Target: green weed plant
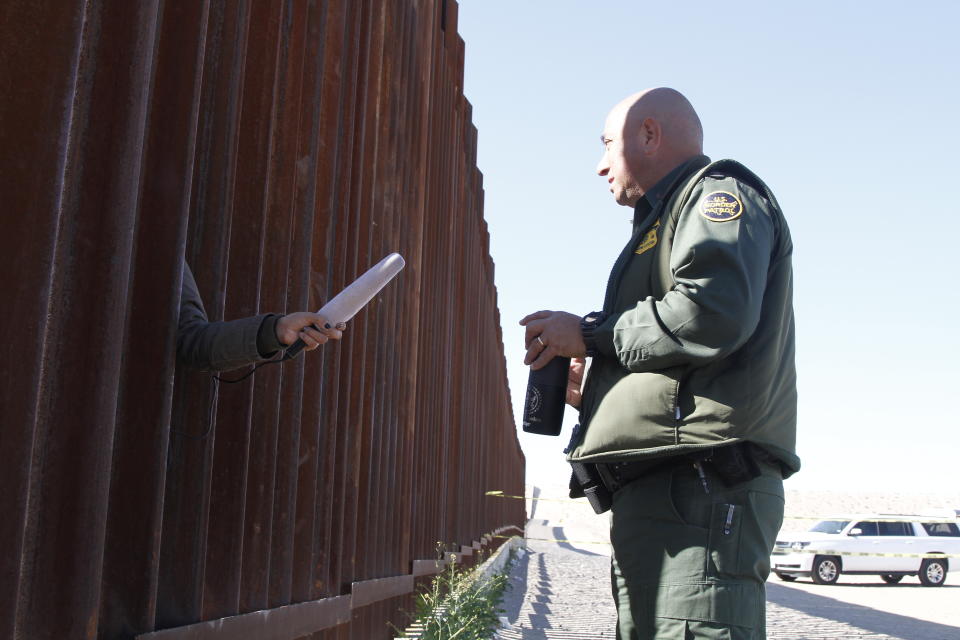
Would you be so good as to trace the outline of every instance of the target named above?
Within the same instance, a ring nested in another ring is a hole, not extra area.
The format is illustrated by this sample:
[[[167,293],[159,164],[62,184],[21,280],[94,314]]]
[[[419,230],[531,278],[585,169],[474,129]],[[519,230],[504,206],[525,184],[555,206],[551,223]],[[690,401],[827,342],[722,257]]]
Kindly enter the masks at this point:
[[[414,623],[406,636],[397,627],[392,628],[402,637],[415,637],[424,640],[487,640],[492,638],[498,627],[498,615],[504,611],[499,608],[508,580],[506,573],[497,573],[485,578],[479,577],[475,569],[465,570],[451,562],[430,584],[423,587],[417,595],[414,614],[408,614]],[[440,559],[444,557],[440,547]]]

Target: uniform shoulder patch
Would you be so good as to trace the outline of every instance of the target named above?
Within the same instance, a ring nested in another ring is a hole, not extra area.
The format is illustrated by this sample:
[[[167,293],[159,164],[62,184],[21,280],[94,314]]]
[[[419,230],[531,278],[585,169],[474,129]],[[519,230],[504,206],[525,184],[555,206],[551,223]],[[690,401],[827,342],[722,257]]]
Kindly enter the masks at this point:
[[[743,207],[742,203],[738,197],[730,192],[722,191],[713,191],[701,199],[699,206],[700,214],[705,218],[711,221],[718,222],[723,222],[733,220],[740,217],[743,211]]]

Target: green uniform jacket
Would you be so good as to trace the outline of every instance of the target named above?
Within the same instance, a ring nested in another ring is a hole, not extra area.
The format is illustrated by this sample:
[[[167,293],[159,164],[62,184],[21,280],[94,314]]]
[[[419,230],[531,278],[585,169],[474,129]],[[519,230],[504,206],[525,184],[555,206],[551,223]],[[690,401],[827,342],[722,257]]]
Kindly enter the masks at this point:
[[[780,460],[785,477],[800,468],[795,446],[797,396],[792,295],[792,240],[778,203],[763,182],[743,166],[728,160],[712,163],[702,155],[676,168],[647,194],[636,207],[633,235],[612,269],[603,310],[609,315],[596,329],[598,356],[593,358],[582,395],[581,424],[571,443],[569,461],[606,462],[661,458],[742,441],[753,442]]]
[[[284,348],[276,338],[275,327],[279,315],[265,314],[229,321],[209,322],[192,271],[184,261],[177,339],[177,360],[184,367],[212,371],[230,370],[269,358],[278,350]]]

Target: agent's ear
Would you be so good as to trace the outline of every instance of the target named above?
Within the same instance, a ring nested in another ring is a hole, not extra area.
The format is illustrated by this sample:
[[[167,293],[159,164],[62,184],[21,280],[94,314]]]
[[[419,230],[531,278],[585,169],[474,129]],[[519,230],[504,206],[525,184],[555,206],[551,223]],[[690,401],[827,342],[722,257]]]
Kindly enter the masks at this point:
[[[640,147],[646,155],[651,155],[657,151],[662,141],[662,129],[660,123],[654,118],[648,117],[643,120],[638,129],[638,136]]]

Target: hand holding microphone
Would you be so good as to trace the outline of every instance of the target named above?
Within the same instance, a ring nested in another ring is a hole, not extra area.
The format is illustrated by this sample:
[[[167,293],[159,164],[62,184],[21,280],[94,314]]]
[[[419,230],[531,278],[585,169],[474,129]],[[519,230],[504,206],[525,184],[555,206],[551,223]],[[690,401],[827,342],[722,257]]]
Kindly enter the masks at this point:
[[[319,313],[307,312],[296,312],[284,316],[277,320],[275,328],[276,337],[281,344],[294,344],[298,339],[304,342],[304,350],[310,351],[330,340],[339,340],[342,336],[342,332],[346,327],[346,323],[341,323],[335,326],[329,324],[326,318]]]
[[[291,359],[308,346],[312,349],[330,339],[340,339],[342,330],[346,327],[346,323],[389,283],[405,267],[405,260],[397,253],[392,253],[368,270],[326,304],[315,314],[291,314],[295,316],[311,316],[310,321],[300,325],[299,339],[288,347],[283,360]],[[280,335],[279,320],[277,332],[281,342],[286,343]],[[315,321],[320,323],[315,327],[311,326]],[[310,346],[308,339],[316,343]]]

